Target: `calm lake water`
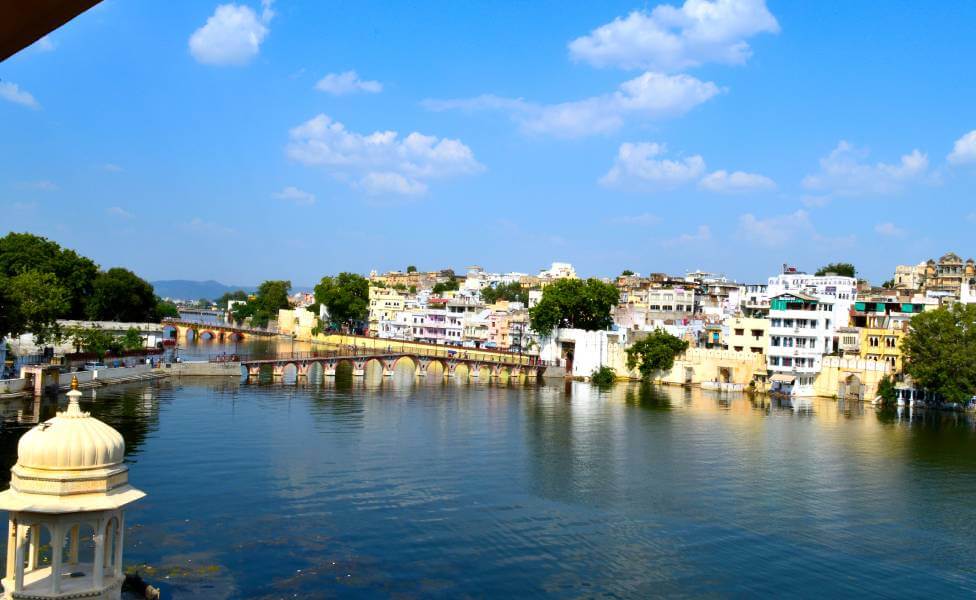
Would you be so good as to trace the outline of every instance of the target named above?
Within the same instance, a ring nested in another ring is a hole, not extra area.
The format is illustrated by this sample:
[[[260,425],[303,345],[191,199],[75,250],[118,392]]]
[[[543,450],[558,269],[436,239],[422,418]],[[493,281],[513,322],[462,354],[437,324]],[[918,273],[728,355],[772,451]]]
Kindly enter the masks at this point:
[[[229,379],[186,379],[86,390],[82,405],[125,435],[132,483],[148,493],[127,518],[126,563],[152,565],[151,583],[162,586],[166,598],[469,597],[567,597],[736,596],[971,595],[976,589],[976,433],[972,422],[961,415],[878,413],[873,408],[828,400],[791,404],[672,388],[621,385],[604,392],[585,384],[530,386],[414,382],[410,377],[373,385],[342,377],[324,385],[243,384]],[[33,416],[52,417],[56,402],[2,404],[5,424],[0,435],[0,458],[6,468],[16,460],[16,442]]]

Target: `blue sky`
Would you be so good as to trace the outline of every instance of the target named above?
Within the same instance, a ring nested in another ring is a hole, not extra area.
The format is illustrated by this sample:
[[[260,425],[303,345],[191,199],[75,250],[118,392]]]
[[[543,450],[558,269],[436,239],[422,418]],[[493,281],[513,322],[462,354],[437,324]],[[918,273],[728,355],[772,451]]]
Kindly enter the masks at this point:
[[[851,260],[867,278],[880,283],[900,263],[914,263],[952,250],[969,257],[976,218],[976,78],[972,77],[976,3],[858,2],[843,3],[726,1],[664,4],[613,2],[391,2],[157,3],[108,0],[0,65],[0,232],[25,230],[50,237],[109,266],[124,265],[151,279],[190,278],[249,284],[276,277],[306,285],[339,270],[484,266],[489,269],[533,272],[555,260],[573,262],[584,275],[708,269],[745,281],[766,278],[787,261],[809,270],[829,260]]]

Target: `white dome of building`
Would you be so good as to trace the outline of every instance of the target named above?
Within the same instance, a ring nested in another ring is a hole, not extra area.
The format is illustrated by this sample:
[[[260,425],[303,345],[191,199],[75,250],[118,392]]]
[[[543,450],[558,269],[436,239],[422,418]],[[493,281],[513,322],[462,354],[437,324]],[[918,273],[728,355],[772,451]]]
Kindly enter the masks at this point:
[[[34,469],[57,470],[94,469],[121,464],[124,458],[125,444],[120,433],[108,425],[92,417],[86,412],[82,412],[76,403],[71,403],[66,411],[57,413],[55,417],[34,427],[20,438],[18,445],[18,465]]]
[[[146,494],[128,484],[128,467],[123,464],[125,447],[122,435],[110,426],[82,411],[77,401],[81,396],[74,378],[67,409],[28,431],[18,442],[18,460],[11,470],[10,488],[0,494],[0,509],[10,513],[7,547],[6,575],[3,579],[4,598],[59,599],[68,598],[119,599],[124,575],[122,569],[124,518],[124,507]],[[83,545],[94,546],[92,562],[79,562],[79,548]],[[79,537],[82,527],[90,527],[93,533],[86,540]],[[41,560],[42,545],[50,552],[49,565]],[[42,544],[41,529],[49,532],[51,543]],[[64,577],[69,568],[72,577]]]

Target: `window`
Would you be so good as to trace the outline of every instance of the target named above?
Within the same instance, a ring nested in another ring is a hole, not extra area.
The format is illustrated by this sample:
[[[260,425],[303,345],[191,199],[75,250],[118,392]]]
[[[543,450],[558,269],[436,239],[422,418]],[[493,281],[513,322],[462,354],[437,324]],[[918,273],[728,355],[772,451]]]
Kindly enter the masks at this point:
[[[780,327],[782,324],[782,320],[778,318],[773,318],[771,321],[771,326],[774,327]]]
[[[896,338],[892,336],[886,336],[885,339],[885,344],[886,348],[895,348],[896,346]]]
[[[738,336],[743,336],[744,334],[744,329],[740,329],[738,328],[734,330],[734,334]]]
[[[781,345],[781,338],[778,336],[772,336],[770,342],[771,346],[777,347]]]
[[[869,336],[868,340],[869,344],[870,347],[875,348],[879,347],[879,338],[876,336]]]
[[[790,357],[783,357],[782,360],[782,366],[792,366],[792,358]]]

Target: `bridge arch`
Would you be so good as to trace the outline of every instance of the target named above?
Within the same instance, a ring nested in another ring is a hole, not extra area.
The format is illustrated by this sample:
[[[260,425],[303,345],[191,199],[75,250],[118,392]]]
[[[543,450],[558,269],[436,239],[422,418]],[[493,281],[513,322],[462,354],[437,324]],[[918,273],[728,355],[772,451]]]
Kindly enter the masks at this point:
[[[281,371],[282,382],[292,384],[297,383],[299,370],[297,364],[293,362],[289,362],[284,364]]]
[[[427,365],[426,374],[426,378],[436,380],[443,379],[447,371],[447,366],[441,359],[431,358]]]
[[[217,339],[217,335],[213,331],[209,330],[205,330],[200,333],[200,341],[213,341]]]
[[[307,373],[307,378],[309,382],[319,384],[323,381],[325,369],[321,362],[316,361],[309,363]]]
[[[376,383],[381,382],[384,375],[385,365],[383,361],[377,358],[370,358],[365,361],[363,368],[365,381],[369,383]]]
[[[478,381],[481,383],[486,383],[490,381],[491,377],[491,370],[489,366],[483,364],[478,367],[477,373],[478,377]]]
[[[467,382],[471,375],[471,370],[468,364],[463,362],[455,365],[454,370],[454,379],[459,382]]]
[[[508,367],[500,366],[497,371],[497,374],[499,383],[506,384],[511,380],[511,371]]]

